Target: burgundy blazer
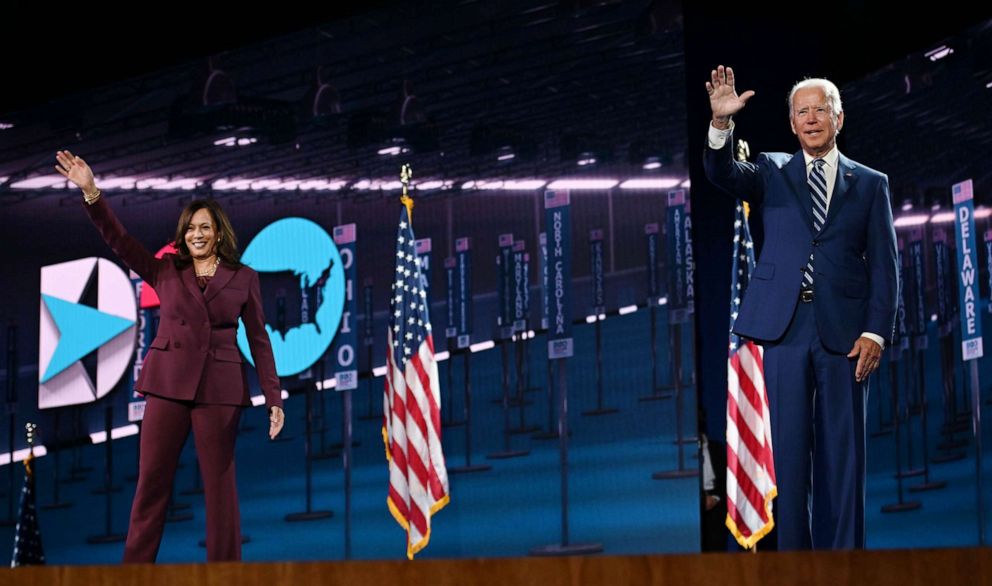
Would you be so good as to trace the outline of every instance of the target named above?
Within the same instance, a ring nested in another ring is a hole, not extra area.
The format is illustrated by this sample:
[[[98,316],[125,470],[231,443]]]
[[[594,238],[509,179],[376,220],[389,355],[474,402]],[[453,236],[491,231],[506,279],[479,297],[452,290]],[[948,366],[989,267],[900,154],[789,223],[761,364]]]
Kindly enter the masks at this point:
[[[91,205],[82,205],[105,241],[122,261],[155,290],[160,300],[160,320],[157,333],[145,358],[135,390],[167,398],[212,404],[251,405],[247,379],[247,367],[237,347],[236,338],[239,317],[243,319],[251,352],[267,406],[282,406],[281,388],[263,314],[258,273],[245,265],[237,269],[222,262],[203,291],[197,285],[193,265],[181,270],[177,269],[169,253],[159,260],[126,231],[103,196]]]

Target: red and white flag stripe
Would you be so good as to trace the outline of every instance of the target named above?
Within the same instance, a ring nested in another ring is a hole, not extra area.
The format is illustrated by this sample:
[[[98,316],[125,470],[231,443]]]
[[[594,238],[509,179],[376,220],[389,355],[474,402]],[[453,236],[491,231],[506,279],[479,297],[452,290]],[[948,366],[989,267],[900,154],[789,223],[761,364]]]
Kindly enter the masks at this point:
[[[750,549],[774,527],[772,515],[772,501],[777,494],[770,426],[770,415],[763,371],[763,349],[753,342],[741,340],[742,344],[728,357],[727,456],[727,483],[728,513],[726,524],[741,546]]]
[[[389,465],[389,491],[387,502],[390,510],[396,520],[407,532],[407,555],[410,560],[429,543],[431,516],[449,503],[449,486],[440,437],[440,398],[438,369],[435,361],[432,337],[428,335],[419,346],[417,353],[405,361],[405,366],[394,363],[394,352],[387,352],[387,370],[384,399],[384,437]],[[394,348],[393,337],[390,329],[387,348]]]

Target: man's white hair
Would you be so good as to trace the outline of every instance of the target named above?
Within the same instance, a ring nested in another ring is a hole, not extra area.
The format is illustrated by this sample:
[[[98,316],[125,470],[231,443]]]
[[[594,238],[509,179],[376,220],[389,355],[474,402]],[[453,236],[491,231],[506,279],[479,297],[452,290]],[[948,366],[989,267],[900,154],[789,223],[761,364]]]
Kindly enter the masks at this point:
[[[792,88],[788,97],[788,102],[790,117],[793,115],[793,98],[797,91],[808,88],[813,87],[821,89],[825,94],[830,105],[834,116],[838,116],[843,110],[839,89],[834,83],[824,78],[809,78],[796,83]]]

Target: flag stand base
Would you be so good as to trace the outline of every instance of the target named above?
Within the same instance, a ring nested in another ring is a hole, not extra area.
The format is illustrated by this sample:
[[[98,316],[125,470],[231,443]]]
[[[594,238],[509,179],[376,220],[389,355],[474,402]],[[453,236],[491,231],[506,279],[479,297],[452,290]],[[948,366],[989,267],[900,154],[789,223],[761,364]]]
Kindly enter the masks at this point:
[[[554,544],[533,548],[530,551],[530,555],[535,556],[549,557],[560,556],[585,555],[599,553],[603,552],[603,545],[595,543],[588,544],[574,544],[570,545]]]
[[[333,512],[328,510],[323,511],[317,511],[303,512],[288,514],[284,517],[287,522],[311,521],[333,517]]]
[[[944,489],[947,485],[947,481],[932,481],[916,485],[910,486],[909,489],[910,492],[918,492],[930,490]]]
[[[492,466],[485,464],[481,464],[477,465],[467,465],[447,468],[448,475],[453,474],[469,473],[482,472],[491,470]]]
[[[904,502],[891,504],[881,507],[881,512],[886,513],[906,512],[918,509],[923,505],[918,501],[908,501]]]
[[[582,414],[584,416],[596,416],[612,414],[620,412],[618,408],[608,407],[598,408],[593,410],[583,411]]]
[[[698,470],[672,470],[674,471],[657,472],[652,474],[652,479],[659,480],[681,479],[686,478],[695,477],[699,475]]]
[[[530,450],[505,450],[507,451],[496,452],[485,455],[487,459],[507,459],[517,457],[521,457],[529,455]]]
[[[654,401],[665,400],[673,398],[673,394],[669,393],[660,393],[656,394],[648,395],[639,397],[638,401],[645,402]]]

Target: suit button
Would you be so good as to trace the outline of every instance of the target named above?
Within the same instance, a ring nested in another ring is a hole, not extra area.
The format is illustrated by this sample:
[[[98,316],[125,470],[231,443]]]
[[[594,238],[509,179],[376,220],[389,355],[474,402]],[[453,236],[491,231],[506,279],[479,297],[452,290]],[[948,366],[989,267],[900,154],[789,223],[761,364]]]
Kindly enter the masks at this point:
[[[186,325],[186,321],[184,319],[180,319],[180,325]]]
[[[177,349],[182,347],[182,343],[179,341],[177,341],[174,343],[174,347],[177,348]]]
[[[819,246],[819,244],[820,244],[818,240],[814,240],[812,244],[813,244],[814,247]]]

